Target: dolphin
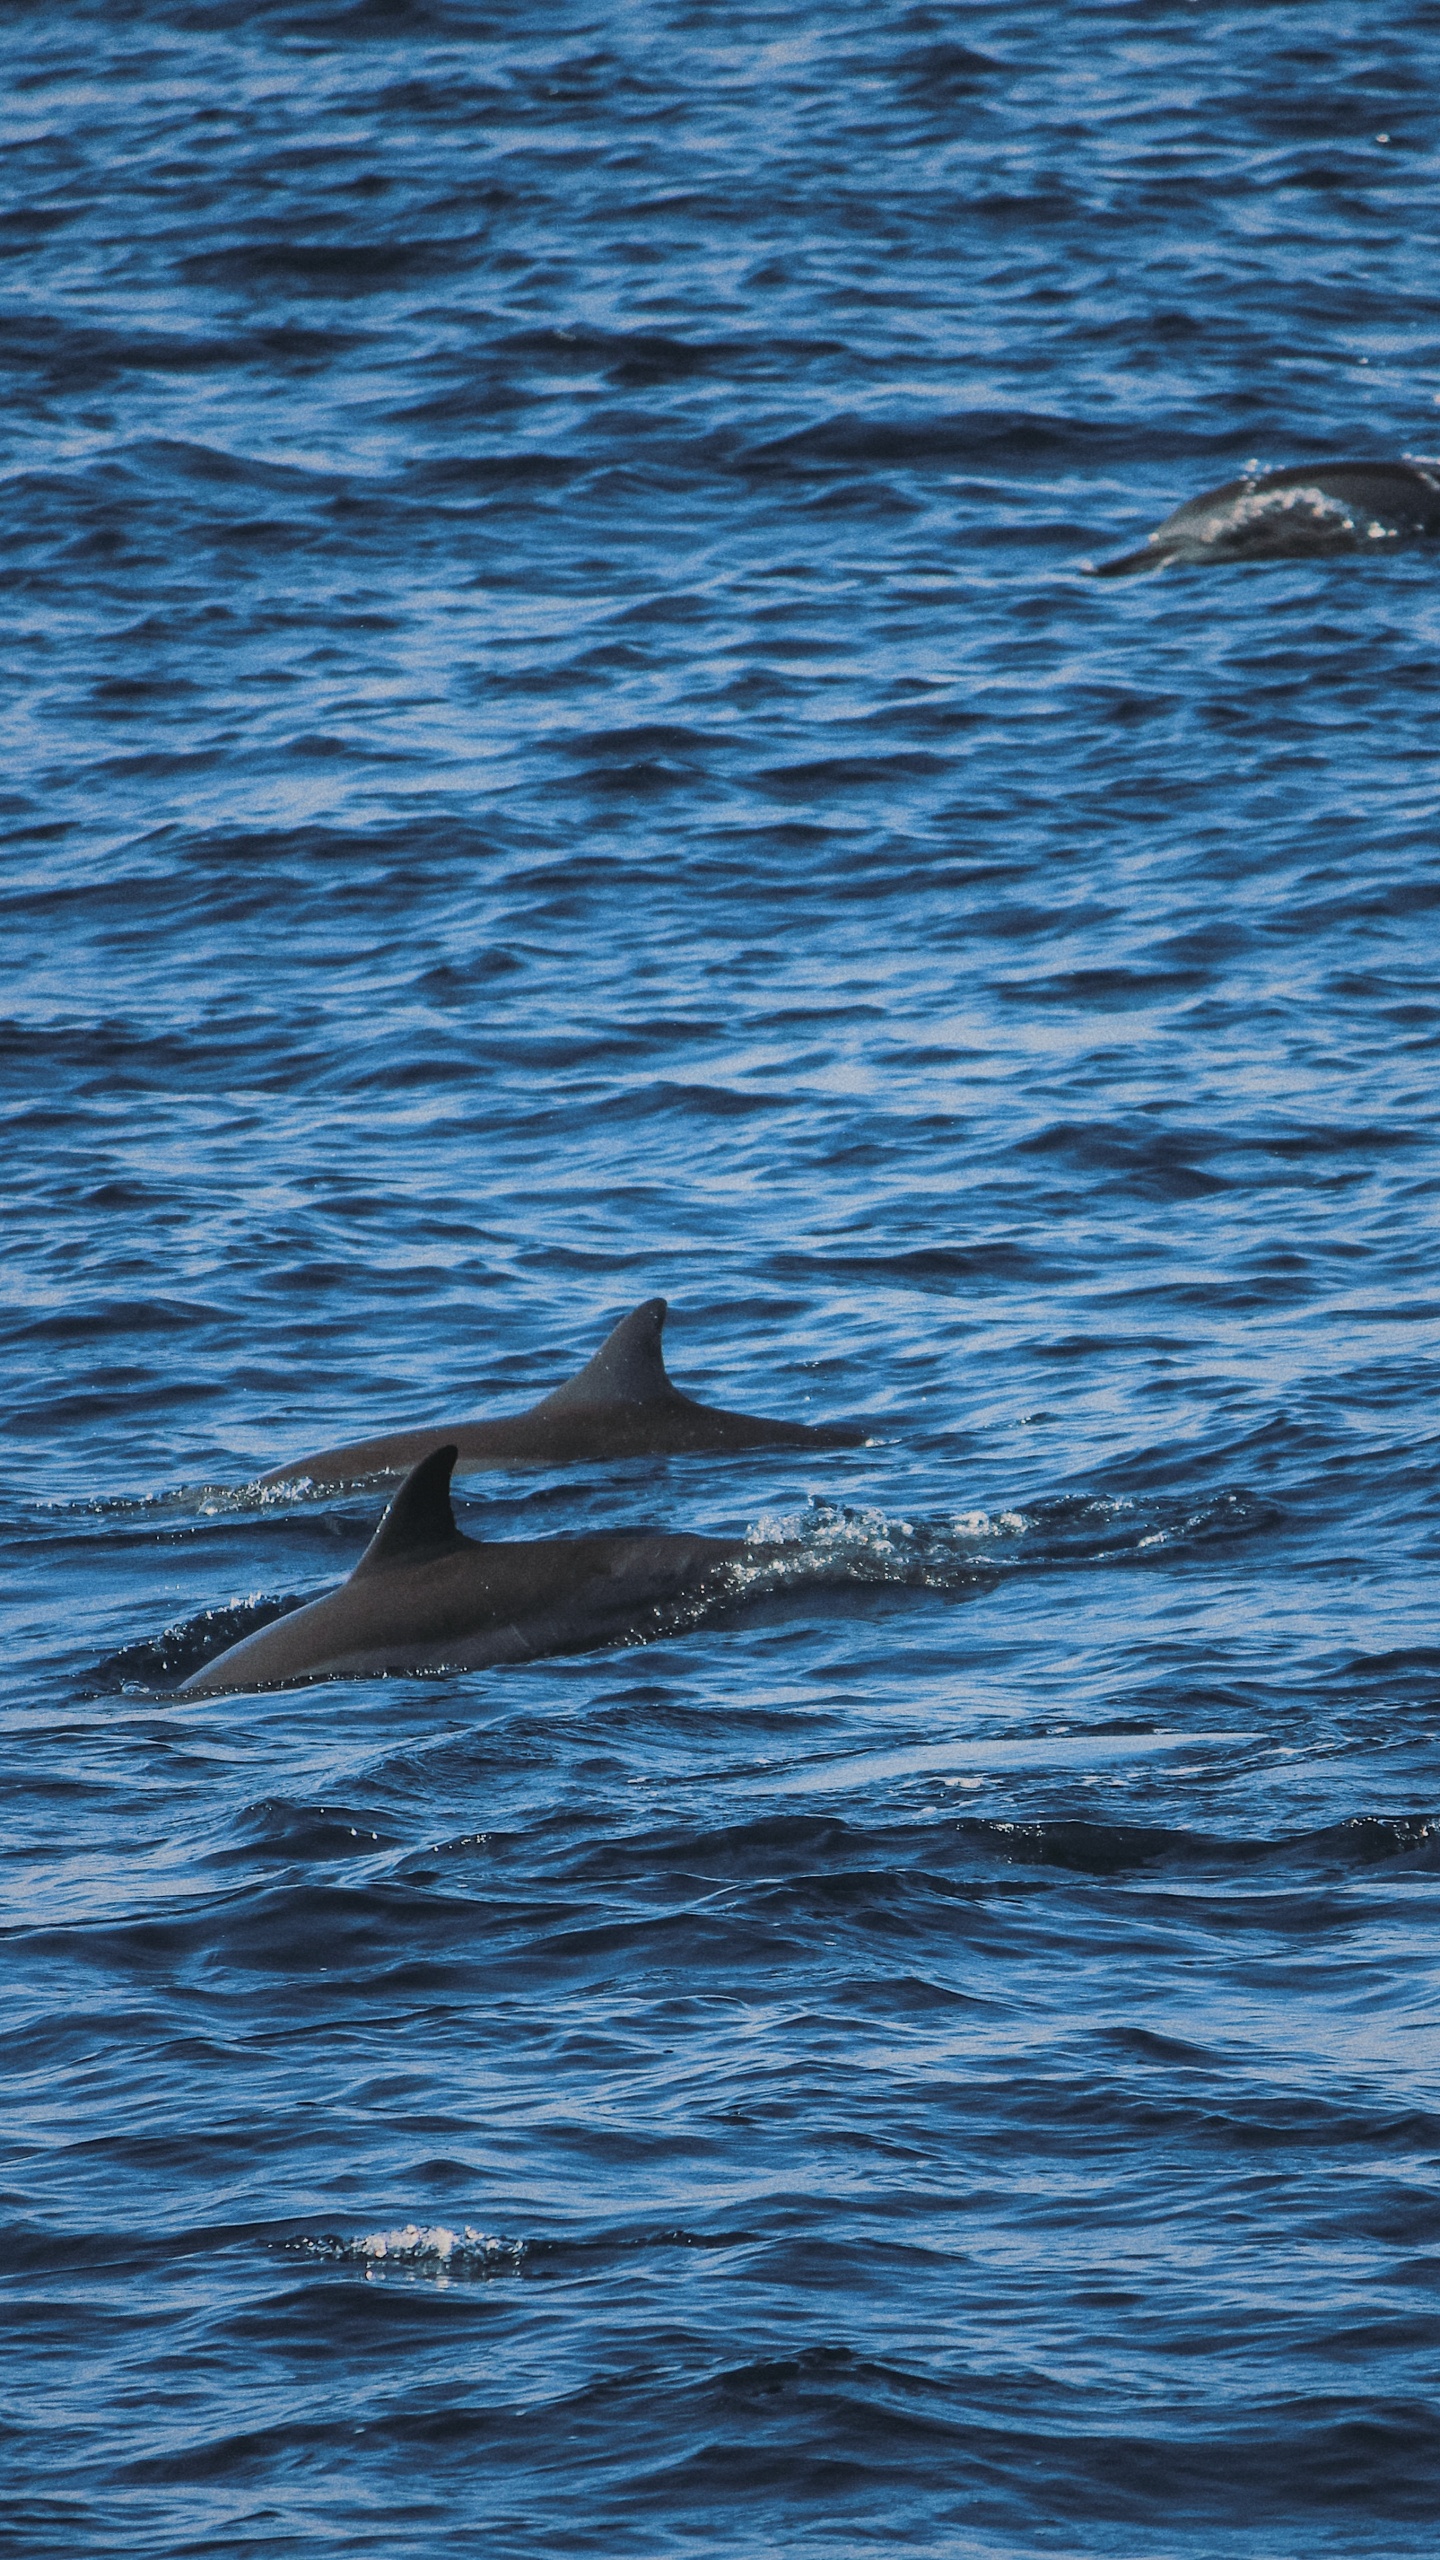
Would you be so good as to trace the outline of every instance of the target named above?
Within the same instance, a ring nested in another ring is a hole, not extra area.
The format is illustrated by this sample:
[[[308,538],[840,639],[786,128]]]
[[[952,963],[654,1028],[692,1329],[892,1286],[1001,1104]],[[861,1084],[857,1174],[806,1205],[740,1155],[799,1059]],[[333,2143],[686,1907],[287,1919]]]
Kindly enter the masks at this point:
[[[258,1480],[263,1486],[305,1479],[337,1485],[403,1472],[443,1440],[454,1444],[462,1470],[530,1461],[555,1464],[640,1456],[734,1451],[763,1447],[857,1446],[867,1435],[860,1425],[802,1425],[705,1406],[672,1386],[665,1368],[661,1338],[668,1302],[655,1297],[621,1320],[585,1368],[536,1404],[514,1416],[393,1432],[331,1448],[271,1470]]]
[[[641,1640],[677,1629],[697,1607],[738,1591],[733,1569],[752,1556],[772,1564],[783,1548],[754,1549],[741,1540],[642,1531],[487,1544],[465,1537],[456,1526],[449,1487],[458,1452],[453,1443],[433,1449],[407,1475],[350,1578],[337,1588],[254,1631],[187,1678],[176,1694],[190,1697],[282,1688],[320,1680],[473,1668]]]
[[[1151,532],[1142,548],[1099,564],[1092,574],[1114,578],[1157,570],[1175,561],[1187,565],[1317,557],[1391,549],[1407,539],[1440,535],[1440,458],[1416,458],[1397,461],[1340,462],[1249,474],[1187,501]]]

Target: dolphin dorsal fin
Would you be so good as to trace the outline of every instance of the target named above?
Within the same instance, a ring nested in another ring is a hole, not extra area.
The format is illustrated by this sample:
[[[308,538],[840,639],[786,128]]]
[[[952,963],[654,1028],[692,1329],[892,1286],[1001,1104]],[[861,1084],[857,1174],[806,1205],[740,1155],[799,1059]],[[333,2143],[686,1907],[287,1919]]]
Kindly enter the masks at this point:
[[[533,1413],[547,1415],[618,1403],[639,1404],[667,1401],[676,1396],[665,1369],[661,1339],[668,1303],[662,1298],[655,1298],[636,1308],[616,1325],[596,1354],[580,1372],[532,1408]]]
[[[465,1540],[455,1521],[450,1494],[450,1479],[458,1454],[456,1445],[439,1446],[411,1470],[393,1498],[351,1578],[406,1565],[423,1563],[474,1542]]]

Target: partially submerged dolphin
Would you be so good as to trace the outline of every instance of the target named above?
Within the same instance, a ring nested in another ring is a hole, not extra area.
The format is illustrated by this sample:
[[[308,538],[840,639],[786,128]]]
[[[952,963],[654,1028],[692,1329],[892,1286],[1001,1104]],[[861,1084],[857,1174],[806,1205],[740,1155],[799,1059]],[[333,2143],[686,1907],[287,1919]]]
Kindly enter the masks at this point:
[[[305,1479],[338,1485],[404,1471],[443,1440],[454,1444],[461,1469],[530,1461],[553,1463],[758,1448],[857,1445],[867,1436],[859,1425],[802,1425],[705,1406],[673,1387],[666,1372],[661,1341],[667,1301],[655,1297],[623,1319],[580,1373],[524,1412],[505,1418],[398,1431],[331,1448],[272,1470],[258,1481],[269,1484]]]
[[[1187,565],[1317,557],[1389,549],[1408,539],[1440,535],[1440,458],[1304,465],[1238,479],[1191,499],[1164,520],[1140,549],[1099,564],[1093,574],[1114,578],[1158,569],[1175,562]]]
[[[183,1681],[177,1694],[192,1697],[290,1686],[325,1679],[478,1667],[652,1637],[673,1628],[693,1609],[734,1589],[733,1568],[755,1553],[771,1563],[783,1549],[752,1550],[742,1540],[638,1531],[487,1545],[465,1537],[456,1525],[448,1487],[458,1452],[453,1444],[434,1449],[407,1475],[350,1578],[338,1588],[258,1629]]]

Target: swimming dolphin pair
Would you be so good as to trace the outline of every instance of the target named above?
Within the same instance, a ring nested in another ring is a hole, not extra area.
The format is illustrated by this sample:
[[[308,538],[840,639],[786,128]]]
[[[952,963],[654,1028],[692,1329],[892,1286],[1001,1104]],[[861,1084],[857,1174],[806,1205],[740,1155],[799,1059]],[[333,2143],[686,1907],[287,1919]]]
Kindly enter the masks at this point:
[[[1440,535],[1440,458],[1307,465],[1242,477],[1185,502],[1150,534],[1141,548],[1098,565],[1092,574],[1111,578],[1158,570],[1172,563],[1214,565],[1255,560],[1299,559],[1392,549],[1405,540]]]
[[[861,1426],[800,1424],[708,1407],[673,1387],[666,1372],[661,1340],[668,1302],[654,1297],[620,1321],[585,1368],[538,1403],[514,1416],[392,1432],[325,1450],[272,1470],[258,1480],[265,1485],[303,1480],[341,1485],[404,1472],[442,1442],[454,1444],[460,1469],[531,1461],[555,1464],[646,1456],[736,1451],[764,1447],[839,1447],[859,1444],[867,1435]]]
[[[434,1449],[410,1472],[349,1579],[338,1588],[253,1632],[187,1678],[177,1693],[184,1698],[278,1688],[324,1679],[485,1667],[662,1634],[689,1610],[735,1589],[733,1569],[755,1554],[772,1563],[783,1548],[751,1549],[743,1540],[644,1532],[486,1544],[465,1537],[456,1525],[448,1487],[458,1452],[453,1444]]]
[[[328,1678],[480,1667],[654,1635],[698,1605],[723,1595],[736,1567],[755,1553],[743,1540],[644,1531],[485,1545],[463,1536],[455,1522],[449,1488],[455,1466],[590,1460],[750,1449],[856,1445],[868,1436],[859,1424],[804,1425],[705,1406],[672,1387],[660,1344],[667,1302],[656,1297],[625,1316],[578,1374],[518,1416],[393,1433],[336,1447],[271,1471],[261,1484],[308,1480],[339,1487],[392,1473],[406,1476],[354,1572],[339,1588],[259,1628],[182,1682],[181,1697],[280,1687]]]

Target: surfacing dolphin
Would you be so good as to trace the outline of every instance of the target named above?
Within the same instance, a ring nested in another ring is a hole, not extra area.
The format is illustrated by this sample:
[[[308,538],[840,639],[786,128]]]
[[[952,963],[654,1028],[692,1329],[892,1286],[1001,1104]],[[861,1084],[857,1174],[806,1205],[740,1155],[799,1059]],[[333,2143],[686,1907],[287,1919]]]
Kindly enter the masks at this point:
[[[1302,466],[1243,477],[1191,499],[1164,520],[1139,549],[1097,565],[1093,575],[1119,577],[1161,569],[1169,564],[1216,565],[1258,560],[1300,559],[1390,550],[1407,540],[1440,535],[1440,458],[1344,463]]]
[[[733,1567],[755,1554],[772,1563],[782,1548],[753,1549],[740,1540],[641,1531],[487,1545],[465,1537],[456,1525],[448,1487],[458,1452],[449,1444],[429,1452],[396,1492],[369,1546],[345,1584],[251,1633],[184,1681],[176,1694],[188,1697],[280,1688],[323,1680],[482,1667],[650,1638],[676,1629],[691,1609],[725,1596]]]
[[[759,1447],[857,1446],[867,1435],[861,1426],[800,1424],[708,1407],[675,1389],[666,1374],[661,1339],[667,1305],[655,1297],[620,1321],[593,1358],[577,1375],[524,1412],[510,1417],[397,1431],[328,1449],[272,1470],[258,1480],[264,1485],[299,1480],[343,1484],[403,1472],[443,1441],[454,1443],[461,1470],[531,1461],[554,1464],[662,1454],[735,1451]]]

